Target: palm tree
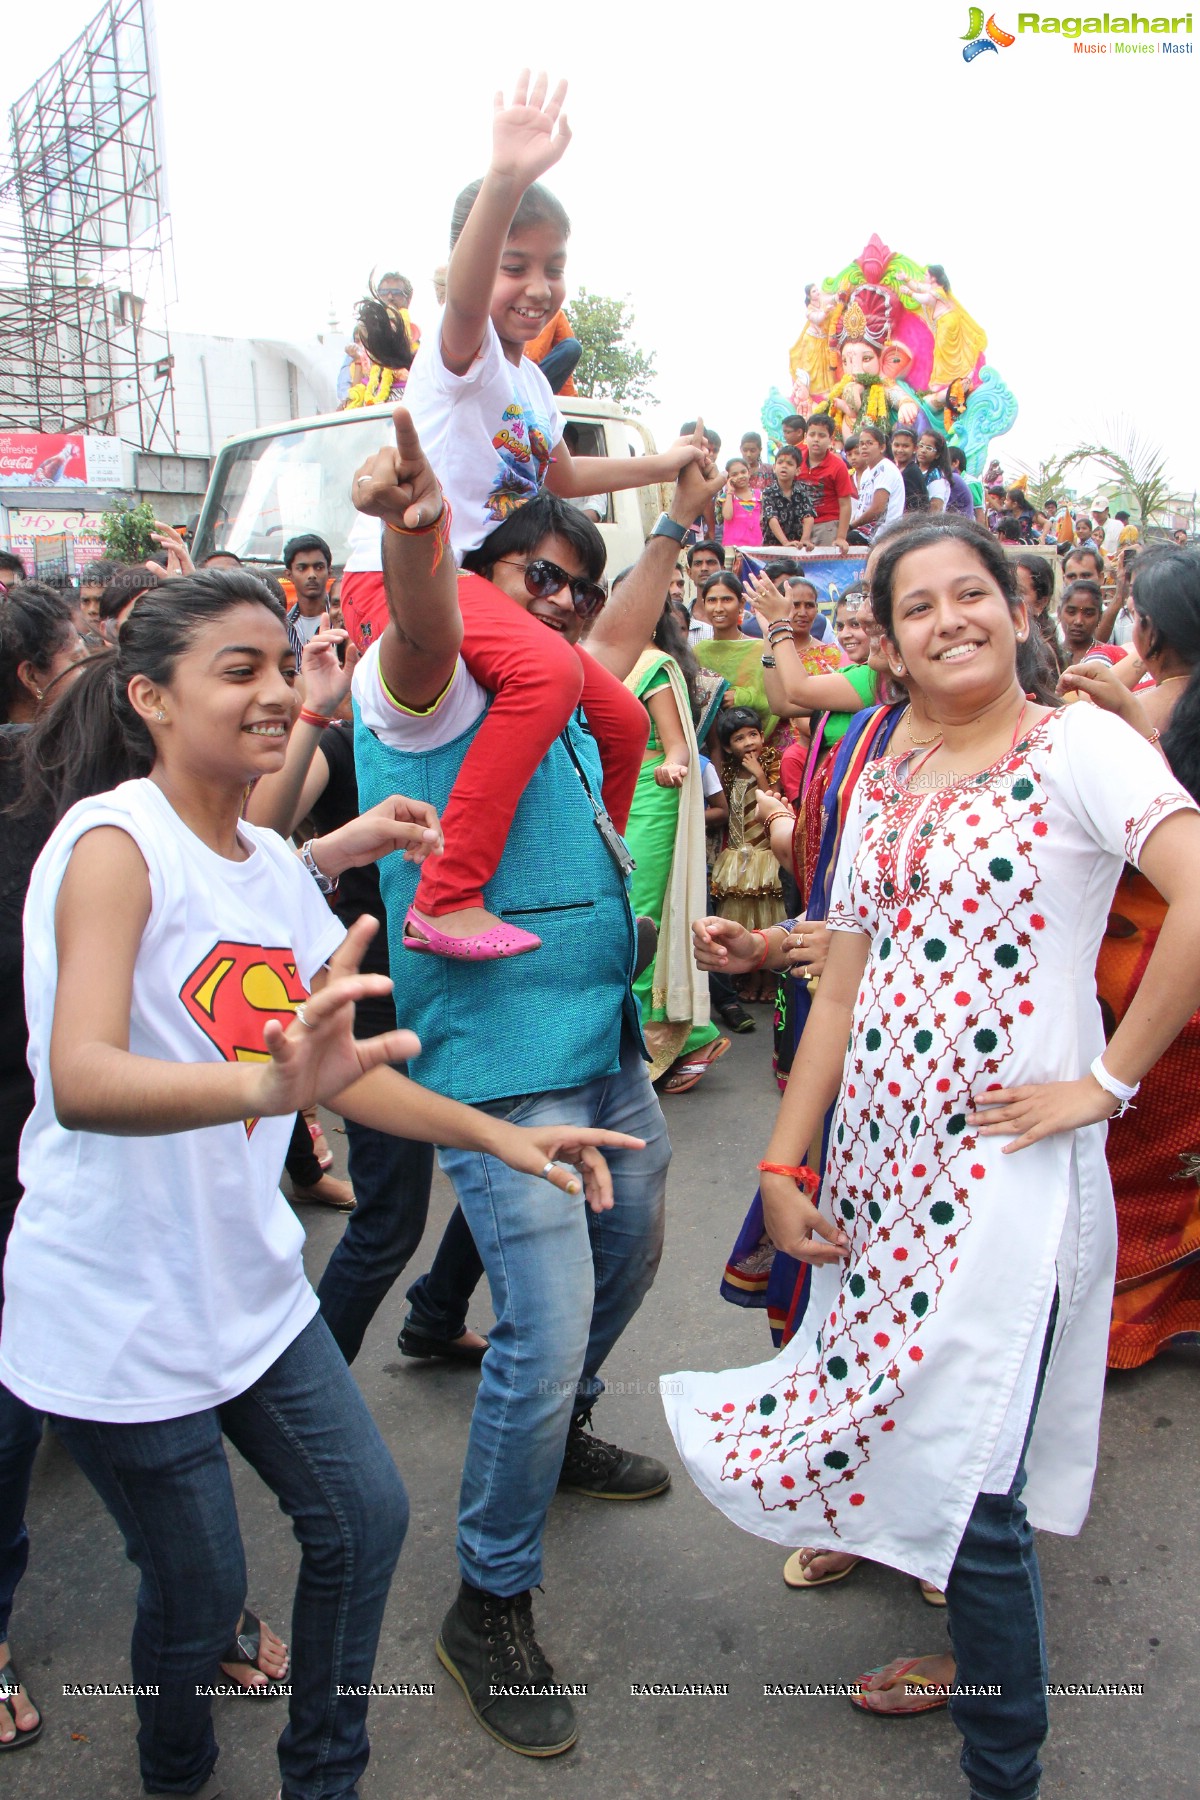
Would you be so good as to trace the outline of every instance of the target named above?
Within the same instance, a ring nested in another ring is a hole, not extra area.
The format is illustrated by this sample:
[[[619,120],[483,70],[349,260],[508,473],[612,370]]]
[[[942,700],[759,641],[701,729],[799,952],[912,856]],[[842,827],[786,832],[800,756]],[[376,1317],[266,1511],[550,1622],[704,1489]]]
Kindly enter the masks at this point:
[[[1072,464],[1072,456],[1054,456],[1033,466],[1019,459],[1014,459],[1015,465],[1026,478],[1025,490],[1028,499],[1035,509],[1041,509],[1051,500],[1061,502],[1066,499],[1066,482],[1067,470]]]
[[[1064,468],[1090,461],[1105,470],[1136,503],[1140,516],[1139,522],[1144,536],[1156,514],[1169,509],[1174,493],[1173,484],[1168,474],[1166,453],[1144,437],[1127,421],[1119,421],[1110,430],[1114,442],[1081,445],[1060,460]]]

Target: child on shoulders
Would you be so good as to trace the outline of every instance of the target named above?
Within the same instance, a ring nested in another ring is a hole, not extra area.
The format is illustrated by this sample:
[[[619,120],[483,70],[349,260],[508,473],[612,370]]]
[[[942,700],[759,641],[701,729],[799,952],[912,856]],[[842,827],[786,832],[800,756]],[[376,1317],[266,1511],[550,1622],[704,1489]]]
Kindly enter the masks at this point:
[[[653,458],[573,457],[564,441],[564,419],[543,372],[524,352],[564,302],[568,218],[560,203],[536,180],[563,155],[571,136],[562,110],[565,82],[547,99],[547,79],[524,71],[510,107],[497,100],[490,170],[460,193],[453,212],[445,312],[411,370],[405,401],[445,494],[442,511],[403,528],[431,534],[431,556],[452,553],[460,564],[544,487],[565,500],[664,481],[706,454],[698,435]],[[518,802],[534,771],[581,701],[604,758],[604,802],[619,830],[626,820],[645,742],[645,710],[594,660],[476,574],[459,581],[458,602],[463,622],[462,660],[475,680],[495,697],[465,759],[443,818],[445,853],[425,866],[405,931],[406,948],[478,961],[535,950],[541,939],[496,917],[485,906],[483,889],[496,871]],[[367,582],[360,558],[351,555],[343,588],[345,623],[359,642],[378,636],[388,623],[382,573]],[[607,599],[606,587],[540,557],[524,566],[524,582],[531,599],[545,599],[569,587],[577,614],[593,619]]]

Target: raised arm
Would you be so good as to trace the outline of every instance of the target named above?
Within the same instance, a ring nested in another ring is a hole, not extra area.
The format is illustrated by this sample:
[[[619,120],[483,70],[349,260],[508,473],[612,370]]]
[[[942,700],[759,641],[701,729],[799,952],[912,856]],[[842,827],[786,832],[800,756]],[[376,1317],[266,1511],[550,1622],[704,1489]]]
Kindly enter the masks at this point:
[[[253,787],[244,806],[246,818],[288,837],[325,791],[329,777],[328,765],[318,747],[321,735],[349,693],[358,652],[345,631],[322,626],[303,648],[300,671],[305,702],[291,729],[284,766],[274,774],[262,776]],[[345,665],[337,663],[338,642],[347,643]]]
[[[383,520],[383,575],[391,622],[380,641],[381,674],[393,699],[415,710],[429,709],[442,694],[453,676],[462,640],[462,621],[457,598],[457,572],[448,537],[448,518],[440,486],[423,452],[410,414],[402,405],[394,409],[395,447],[384,447],[362,465],[355,478],[352,493],[356,509]]]
[[[806,672],[791,637],[779,633],[771,648],[776,658],[774,677],[769,669],[764,671],[764,682],[769,703],[774,707],[776,698],[782,696],[786,704],[779,716],[791,716],[804,711],[833,711],[855,713],[868,704],[844,675],[834,672],[814,676]],[[790,606],[768,578],[760,575],[752,583],[752,606],[766,633],[770,626],[788,620]]]
[[[666,599],[672,573],[679,551],[679,541],[672,537],[651,537],[634,567],[605,607],[587,640],[585,648],[620,680],[625,679],[651,638]],[[689,526],[724,481],[724,474],[707,459],[702,462],[691,460],[681,471],[668,512],[669,519],[682,528]],[[703,443],[699,424],[693,437]]]
[[[562,109],[567,84],[562,81],[547,100],[547,76],[540,73],[529,90],[530,71],[525,69],[518,78],[511,106],[505,107],[503,93],[496,93],[492,161],[449,261],[440,350],[445,366],[455,374],[465,374],[478,355],[486,329],[498,270],[514,216],[526,189],[561,158],[572,136]]]
[[[677,441],[669,449],[651,456],[621,457],[573,457],[562,441],[556,447],[546,483],[551,491],[564,498],[579,498],[592,494],[616,492],[675,480],[687,465],[703,461],[707,447],[702,438],[698,446],[694,433]]]

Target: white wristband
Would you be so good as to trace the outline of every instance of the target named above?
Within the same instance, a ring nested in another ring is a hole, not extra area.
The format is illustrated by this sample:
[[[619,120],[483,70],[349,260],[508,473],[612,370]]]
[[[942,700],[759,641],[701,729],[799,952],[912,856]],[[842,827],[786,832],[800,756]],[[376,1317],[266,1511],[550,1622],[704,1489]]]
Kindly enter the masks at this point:
[[[1115,1117],[1123,1117],[1126,1111],[1131,1109],[1131,1104],[1140,1087],[1140,1082],[1130,1085],[1119,1080],[1108,1071],[1101,1056],[1097,1056],[1090,1065],[1090,1073],[1100,1086],[1121,1103]]]

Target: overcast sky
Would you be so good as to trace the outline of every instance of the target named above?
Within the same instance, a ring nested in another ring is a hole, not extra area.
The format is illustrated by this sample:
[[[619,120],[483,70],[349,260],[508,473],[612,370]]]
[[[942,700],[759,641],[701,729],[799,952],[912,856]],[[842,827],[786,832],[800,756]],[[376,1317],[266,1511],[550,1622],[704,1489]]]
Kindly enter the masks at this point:
[[[443,259],[452,197],[487,166],[492,96],[526,61],[568,78],[573,145],[549,179],[573,217],[568,283],[633,298],[636,340],[657,357],[659,410],[647,413],[661,441],[697,409],[730,441],[754,424],[770,385],[788,386],[787,351],[803,323],[803,283],[838,272],[876,231],[895,251],[946,265],[956,294],[989,333],[988,357],[1018,395],[1021,417],[997,448],[1010,469],[1132,421],[1168,450],[1179,488],[1200,487],[1200,454],[1195,447],[1197,230],[1193,175],[1200,55],[1081,55],[1062,37],[1020,35],[1013,47],[962,62],[967,0],[860,0],[852,7],[808,0],[750,7],[646,0],[561,0],[537,14],[477,0],[432,7],[334,6],[323,0],[158,0],[157,16],[178,293],[177,329],[302,339],[326,328],[331,303],[344,328],[371,267],[400,267],[414,279],[417,322],[434,313],[430,270]],[[59,0],[55,8],[10,8],[3,28],[5,105],[50,65],[97,9],[94,0]],[[1015,31],[1015,8],[997,21]]]

